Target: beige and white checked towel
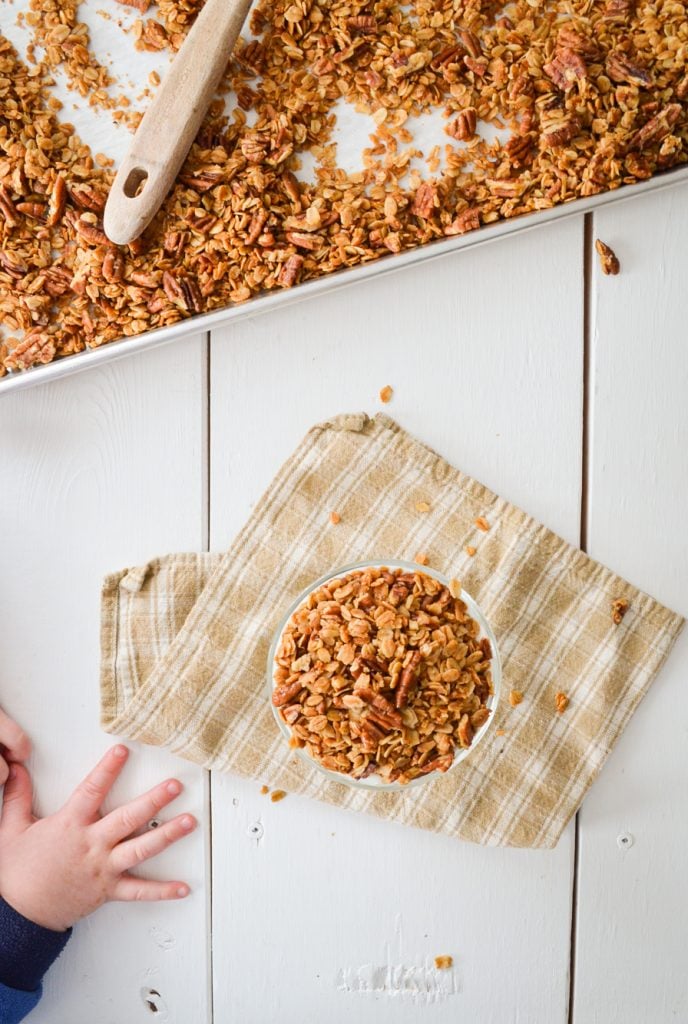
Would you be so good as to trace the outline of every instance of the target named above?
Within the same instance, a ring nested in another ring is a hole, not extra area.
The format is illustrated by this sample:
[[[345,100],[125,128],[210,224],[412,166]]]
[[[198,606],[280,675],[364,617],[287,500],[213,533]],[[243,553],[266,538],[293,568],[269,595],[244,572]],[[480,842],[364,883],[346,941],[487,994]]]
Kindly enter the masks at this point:
[[[669,652],[683,620],[448,463],[381,414],[373,420],[362,414],[341,417],[313,428],[279,472],[229,551],[223,555],[171,555],[110,576],[104,582],[102,613],[102,722],[107,731],[167,748],[196,763],[389,819],[488,845],[554,847]],[[432,567],[461,579],[493,624],[503,660],[504,690],[523,690],[524,702],[514,709],[502,699],[491,731],[473,755],[442,779],[401,792],[370,793],[332,782],[294,756],[276,726],[269,705],[266,662],[271,637],[289,603],[314,579],[343,564],[370,558],[412,560],[420,549],[428,553]],[[611,601],[627,598],[630,608],[619,625],[612,623]],[[563,715],[555,712],[555,692],[567,693],[571,704]],[[480,515],[489,520],[490,532],[481,532],[473,522]],[[415,502],[428,502],[431,512],[419,515]],[[331,509],[342,516],[337,527],[328,522]],[[464,546],[478,549],[471,558]]]

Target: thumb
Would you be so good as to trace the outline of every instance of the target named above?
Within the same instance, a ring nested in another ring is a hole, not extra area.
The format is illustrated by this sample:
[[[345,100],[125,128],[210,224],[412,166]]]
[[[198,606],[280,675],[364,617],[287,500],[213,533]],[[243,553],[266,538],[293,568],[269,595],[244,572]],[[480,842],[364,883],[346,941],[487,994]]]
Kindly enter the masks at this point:
[[[0,827],[17,832],[25,829],[33,823],[32,808],[32,791],[31,778],[26,768],[17,762],[9,765],[9,775],[4,788],[2,812],[0,819]]]

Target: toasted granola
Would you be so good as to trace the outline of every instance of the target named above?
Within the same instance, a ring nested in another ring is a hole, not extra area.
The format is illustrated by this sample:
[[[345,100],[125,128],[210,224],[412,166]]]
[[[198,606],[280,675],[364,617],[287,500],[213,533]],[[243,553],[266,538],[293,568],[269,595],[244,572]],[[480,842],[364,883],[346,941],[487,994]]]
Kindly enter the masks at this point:
[[[237,105],[227,117],[221,95],[211,106],[172,191],[145,236],[125,248],[110,247],[102,232],[102,209],[87,205],[86,194],[106,195],[113,177],[109,156],[92,153],[60,113],[60,103],[51,94],[54,72],[64,73],[71,89],[133,128],[141,115],[116,94],[116,69],[102,66],[92,52],[81,0],[32,0],[24,23],[34,35],[25,63],[3,36],[0,45],[0,374],[174,323],[189,316],[245,301],[254,296],[509,218],[637,182],[688,160],[686,48],[688,42],[685,4],[676,0],[544,0],[517,0],[506,9],[496,2],[445,4],[416,0],[410,8],[392,0],[316,3],[306,0],[259,0],[250,17],[250,33],[238,42],[221,88],[237,95]],[[132,46],[177,51],[203,0],[160,0],[151,19],[144,0],[134,0],[142,15],[132,33]],[[348,174],[338,164],[333,131],[340,102],[371,118],[371,145],[362,153],[360,169]],[[440,108],[447,126],[428,159],[429,176],[424,177],[411,162],[422,153],[413,145],[412,120]],[[296,179],[304,152],[316,158],[311,182]],[[490,143],[484,138],[486,124],[508,130]]]
[[[488,638],[480,638],[478,623],[469,616],[464,601],[451,595],[450,589],[425,573],[383,568],[356,570],[319,586],[293,614],[282,635],[275,659],[272,703],[292,733],[292,740],[325,768],[360,780],[376,773],[385,783],[406,782],[432,772],[447,772],[457,751],[470,747],[475,733],[486,723],[491,713],[487,703],[493,692],[491,669],[492,652]]]

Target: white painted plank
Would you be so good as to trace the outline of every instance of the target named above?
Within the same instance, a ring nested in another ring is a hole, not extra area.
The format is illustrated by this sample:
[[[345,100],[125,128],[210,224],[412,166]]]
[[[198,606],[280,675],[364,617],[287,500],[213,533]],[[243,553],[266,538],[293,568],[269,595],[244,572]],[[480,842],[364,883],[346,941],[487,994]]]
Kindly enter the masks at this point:
[[[688,306],[685,275],[688,228],[688,190],[685,185],[595,214],[594,234],[613,247],[622,263],[619,277],[603,277],[597,265],[594,270],[589,545],[590,553],[676,610],[688,616],[688,469],[688,348],[685,341]],[[661,1024],[688,1020],[688,990],[683,953],[688,886],[685,873],[685,851],[688,844],[688,800],[685,784],[688,707],[688,635],[683,633],[663,673],[630,724],[586,802],[580,818],[580,867],[574,1019],[577,1024]]]
[[[534,513],[574,543],[579,537],[582,404],[582,223],[580,219],[254,320],[213,335],[211,355],[211,548],[226,548],[274,473],[311,424],[338,412],[381,409],[376,392],[388,382],[396,389],[388,413],[459,466]],[[479,1021],[483,1024],[563,1024],[567,1013],[572,845],[571,828],[553,853],[483,849],[290,797],[275,806],[252,785],[231,777],[213,776],[214,1005],[217,1020],[253,1024],[356,1020],[364,1024]],[[456,958],[453,972],[429,970],[435,955],[447,953]]]
[[[2,677],[0,701],[30,732],[36,749],[31,761],[41,813],[58,808],[78,781],[113,740],[99,729],[99,597],[101,578],[107,572],[174,550],[200,549],[204,539],[204,485],[206,449],[206,341],[199,336],[183,344],[116,363],[60,383],[12,395],[0,401],[0,464],[2,468],[2,500],[0,504],[0,634],[2,638]],[[43,1002],[30,1018],[36,1024],[72,1021],[93,1024],[148,1024],[152,1017],[141,996],[145,989],[156,989],[168,1010],[155,1018],[161,1022],[208,1020],[207,944],[204,835],[203,829],[149,866],[150,877],[187,879],[193,891],[188,900],[171,904],[109,905],[78,927],[62,958],[49,973]],[[135,746],[113,800],[120,803],[170,775],[180,777],[187,790],[177,804],[207,821],[204,772],[161,751]]]

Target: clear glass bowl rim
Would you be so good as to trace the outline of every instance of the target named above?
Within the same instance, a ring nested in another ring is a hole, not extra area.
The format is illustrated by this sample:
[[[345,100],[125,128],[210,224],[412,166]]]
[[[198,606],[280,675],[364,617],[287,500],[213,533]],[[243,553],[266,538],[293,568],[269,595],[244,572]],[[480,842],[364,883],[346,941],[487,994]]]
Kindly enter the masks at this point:
[[[446,773],[436,771],[404,783],[395,782],[371,781],[380,777],[374,775],[364,779],[354,779],[342,773],[332,771],[321,765],[302,748],[293,748],[293,752],[307,764],[334,782],[354,788],[375,792],[401,791],[448,775],[472,753],[488,731],[494,719],[500,696],[502,677],[502,670],[499,649],[492,627],[476,600],[462,588],[460,597],[466,604],[470,615],[480,625],[480,636],[489,638],[492,651],[492,671],[493,693],[486,703],[492,712],[486,723],[477,730],[470,747],[456,751],[453,763]],[[268,696],[273,715],[282,735],[288,740],[292,733],[271,700],[274,683],[273,669],[277,649],[283,633],[292,615],[311,593],[327,582],[357,570],[373,568],[401,569],[408,572],[424,573],[448,587],[449,579],[437,570],[420,564],[397,559],[371,559],[345,565],[327,572],[305,588],[291,604],[276,629],[268,652],[267,667]]]

